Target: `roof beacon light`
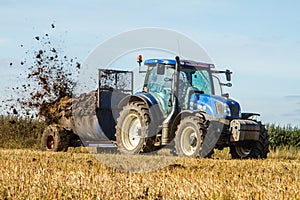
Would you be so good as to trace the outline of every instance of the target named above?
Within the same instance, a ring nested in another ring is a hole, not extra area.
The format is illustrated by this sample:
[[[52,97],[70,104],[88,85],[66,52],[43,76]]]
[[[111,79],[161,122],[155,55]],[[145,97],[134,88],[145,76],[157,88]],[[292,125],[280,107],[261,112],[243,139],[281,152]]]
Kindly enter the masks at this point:
[[[143,62],[142,55],[138,55],[137,60],[137,61],[139,64],[140,67],[142,62]]]

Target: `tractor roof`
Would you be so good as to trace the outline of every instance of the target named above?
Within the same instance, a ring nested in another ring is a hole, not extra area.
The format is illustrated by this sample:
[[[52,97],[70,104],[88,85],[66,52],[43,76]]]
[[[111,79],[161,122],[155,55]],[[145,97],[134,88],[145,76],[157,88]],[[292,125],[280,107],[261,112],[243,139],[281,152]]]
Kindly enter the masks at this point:
[[[176,60],[172,59],[149,59],[144,61],[144,65],[154,65],[159,64],[170,65],[174,65],[176,64]],[[205,63],[201,62],[199,62],[188,60],[182,60],[180,61],[182,66],[186,66],[203,67],[214,68],[214,64]]]

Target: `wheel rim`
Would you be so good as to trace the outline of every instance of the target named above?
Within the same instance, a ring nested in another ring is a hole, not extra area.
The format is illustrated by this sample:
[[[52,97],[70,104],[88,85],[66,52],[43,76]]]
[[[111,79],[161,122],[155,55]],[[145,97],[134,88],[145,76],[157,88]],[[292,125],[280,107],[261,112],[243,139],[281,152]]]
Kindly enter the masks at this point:
[[[46,146],[47,150],[52,150],[54,147],[54,137],[51,135],[50,134],[47,138]]]
[[[135,114],[129,114],[125,119],[123,123],[122,130],[122,140],[124,147],[128,150],[132,150],[136,148],[139,144],[141,139],[141,131],[142,133],[141,127],[141,123],[137,115]]]
[[[196,131],[191,127],[186,127],[182,132],[181,143],[180,141],[181,148],[184,154],[188,156],[189,156],[193,155],[196,151],[198,145],[199,139],[197,136]]]
[[[237,146],[235,147],[236,149],[237,154],[241,157],[244,158],[242,157],[246,157],[251,153],[252,149],[251,145],[250,144],[246,144],[243,146]]]

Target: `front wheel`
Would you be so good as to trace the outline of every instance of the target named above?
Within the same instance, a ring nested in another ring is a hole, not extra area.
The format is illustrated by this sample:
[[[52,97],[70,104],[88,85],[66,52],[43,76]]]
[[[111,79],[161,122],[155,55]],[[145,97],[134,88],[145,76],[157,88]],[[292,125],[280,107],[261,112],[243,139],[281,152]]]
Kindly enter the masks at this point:
[[[143,152],[148,152],[153,151],[154,147],[152,138],[148,137],[147,131],[150,123],[150,120],[148,107],[145,103],[141,102],[131,102],[123,108],[117,121],[116,132],[116,138],[119,151],[126,154],[133,154]]]
[[[199,117],[191,116],[190,116],[183,119],[178,126],[175,135],[175,146],[176,154],[180,156],[194,157],[198,157],[199,155],[200,150],[202,149],[203,139],[206,132],[204,127]]]
[[[266,159],[269,152],[269,136],[267,131],[263,124],[262,126],[261,124],[261,129],[258,141],[247,141],[230,146],[230,153],[233,159],[247,159],[251,158],[256,159],[260,158],[262,159]]]

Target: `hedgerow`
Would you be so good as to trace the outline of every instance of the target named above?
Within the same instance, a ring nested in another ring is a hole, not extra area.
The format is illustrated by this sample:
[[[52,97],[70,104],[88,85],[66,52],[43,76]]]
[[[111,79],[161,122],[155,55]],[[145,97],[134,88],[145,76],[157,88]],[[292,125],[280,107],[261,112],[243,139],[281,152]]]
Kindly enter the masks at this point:
[[[0,115],[0,148],[30,148],[36,149],[40,148],[40,141],[42,133],[46,125],[44,121],[30,118],[29,117],[7,116]],[[274,124],[267,124],[266,129],[267,127],[270,137],[270,144],[271,148],[284,147],[300,147],[300,130],[298,127],[289,125],[281,126]]]

